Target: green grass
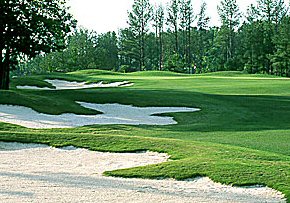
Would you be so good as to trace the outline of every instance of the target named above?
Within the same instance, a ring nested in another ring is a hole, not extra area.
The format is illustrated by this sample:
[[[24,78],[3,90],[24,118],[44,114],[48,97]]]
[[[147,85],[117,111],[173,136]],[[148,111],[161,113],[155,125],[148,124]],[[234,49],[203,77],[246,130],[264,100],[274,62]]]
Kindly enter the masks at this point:
[[[142,72],[126,74],[92,70],[88,70],[64,74],[58,73],[20,78],[12,80],[10,91],[0,91],[0,104],[24,105],[42,113],[59,114],[69,112],[79,114],[94,114],[99,113],[79,106],[75,101],[130,104],[137,106],[176,106],[197,107],[203,110],[199,112],[166,114],[174,117],[178,121],[178,125],[158,126],[99,125],[70,129],[60,129],[40,130],[28,129],[14,125],[0,123],[0,141],[15,141],[29,143],[43,143],[58,147],[69,145],[103,151],[121,152],[151,150],[170,154],[172,161],[165,163],[130,169],[106,172],[105,175],[128,177],[153,178],[169,178],[184,179],[199,176],[207,176],[215,181],[228,184],[241,185],[263,184],[283,192],[290,200],[290,80],[282,78],[264,75],[249,75],[239,72],[224,72],[205,74],[193,76],[166,72]],[[16,90],[15,85],[33,85],[41,87],[50,87],[42,80],[54,78],[75,81],[82,81],[93,82],[104,81],[108,82],[125,80],[136,83],[133,87],[94,89],[50,91],[40,90]]]

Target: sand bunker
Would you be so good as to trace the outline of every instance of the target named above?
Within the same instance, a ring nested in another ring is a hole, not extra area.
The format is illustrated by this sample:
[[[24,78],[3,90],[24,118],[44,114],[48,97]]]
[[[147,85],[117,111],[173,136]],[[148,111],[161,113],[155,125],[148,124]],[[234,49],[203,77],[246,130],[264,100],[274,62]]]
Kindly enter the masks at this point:
[[[41,88],[36,86],[16,86],[17,89],[24,89],[43,90],[66,90],[79,89],[94,88],[98,88],[117,87],[126,87],[134,85],[134,84],[127,81],[120,82],[106,83],[106,84],[102,82],[96,83],[87,84],[86,82],[71,82],[63,80],[47,80],[49,79],[45,80],[45,81],[51,84],[56,88],[51,88],[45,87]]]
[[[138,202],[143,203],[144,201],[151,202],[253,202],[287,202],[281,193],[266,187],[232,187],[212,182],[209,178],[198,178],[190,181],[158,180],[127,179],[119,178],[103,177],[100,173],[110,170],[154,164],[166,161],[169,157],[165,154],[160,154],[151,152],[141,153],[107,153],[93,152],[88,150],[71,147],[62,149],[51,148],[44,145],[39,145],[12,143],[4,143],[0,142],[0,202],[65,202]]]
[[[36,128],[40,129],[49,128],[68,128],[84,126],[88,125],[101,124],[119,124],[138,125],[142,124],[147,125],[165,125],[176,124],[177,122],[171,117],[151,116],[157,114],[167,113],[174,112],[192,112],[200,110],[194,108],[176,107],[135,107],[130,105],[112,104],[96,104],[81,102],[77,102],[82,106],[86,108],[93,109],[98,111],[103,112],[103,114],[95,115],[80,115],[72,114],[50,115],[36,112],[30,108],[20,106],[4,105],[0,105],[0,122],[4,122],[23,126],[29,128]]]

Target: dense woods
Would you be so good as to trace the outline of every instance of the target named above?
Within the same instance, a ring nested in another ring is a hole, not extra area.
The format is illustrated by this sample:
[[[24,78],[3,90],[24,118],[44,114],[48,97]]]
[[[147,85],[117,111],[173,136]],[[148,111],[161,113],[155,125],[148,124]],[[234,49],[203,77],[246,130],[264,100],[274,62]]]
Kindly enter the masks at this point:
[[[249,73],[264,73],[290,77],[290,25],[289,6],[282,0],[259,0],[254,4],[250,5],[246,13],[241,13],[236,0],[222,0],[217,9],[219,14],[221,23],[221,27],[209,27],[210,20],[207,10],[207,4],[203,2],[197,13],[193,13],[193,5],[191,0],[172,0],[166,5],[150,5],[149,0],[134,0],[132,8],[128,13],[128,27],[119,30],[119,32],[97,33],[81,28],[76,29],[74,33],[67,42],[66,50],[38,55],[33,59],[19,65],[14,74],[25,74],[57,71],[62,72],[93,68],[126,72],[149,70],[167,70],[185,73],[198,73],[229,70],[245,71]]]

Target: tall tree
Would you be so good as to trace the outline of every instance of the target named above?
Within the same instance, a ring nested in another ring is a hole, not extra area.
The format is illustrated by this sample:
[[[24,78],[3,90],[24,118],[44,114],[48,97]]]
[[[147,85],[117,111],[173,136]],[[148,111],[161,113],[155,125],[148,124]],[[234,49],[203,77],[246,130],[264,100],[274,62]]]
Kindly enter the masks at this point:
[[[119,64],[118,51],[119,53],[118,44],[118,40],[117,36],[115,32],[106,32],[108,33],[101,34],[97,37],[96,50],[95,55],[96,53],[96,61],[98,65],[98,68],[108,70],[117,70]]]
[[[285,76],[289,77],[290,75],[290,40],[289,42],[290,36],[290,17],[288,16],[283,19],[283,20],[275,37],[274,38],[274,42],[276,46],[276,50],[274,54],[270,57],[272,62],[275,69],[276,74],[281,76]]]
[[[179,49],[178,38],[178,26],[179,26],[178,22],[180,9],[179,6],[179,0],[171,0],[167,7],[168,16],[167,19],[167,25],[172,29],[173,29],[175,44],[175,53],[178,53]]]
[[[269,57],[268,56],[273,54],[275,51],[275,46],[273,42],[273,38],[276,33],[277,33],[279,25],[285,16],[287,12],[286,6],[285,5],[284,0],[257,0],[258,5],[257,6],[258,14],[261,20],[264,21],[264,29],[265,35],[264,42],[263,47],[264,45],[264,53],[263,58],[265,58],[263,66],[265,67],[267,73],[273,73],[273,67]]]
[[[130,29],[133,33],[136,39],[136,41],[139,47],[139,58],[140,56],[139,63],[139,69],[140,71],[145,68],[145,39],[149,29],[148,30],[149,23],[152,17],[152,7],[149,2],[149,0],[134,0],[132,11],[128,13],[129,15],[129,19],[128,23],[130,27]]]
[[[201,5],[200,10],[197,17],[198,17],[198,19],[197,26],[198,30],[204,30],[208,29],[209,25],[210,18],[211,17],[207,16],[206,12],[207,8],[207,3],[203,1]]]
[[[264,71],[264,62],[266,59],[264,56],[264,43],[265,33],[263,28],[265,23],[259,18],[258,10],[253,4],[248,7],[246,16],[246,20],[243,24],[239,31],[240,45],[240,57],[239,57],[244,65],[244,69],[249,73],[255,73]]]
[[[225,48],[225,62],[226,66],[230,66],[231,67],[233,62],[235,49],[235,30],[238,28],[240,20],[241,14],[238,6],[236,0],[222,0],[219,6],[218,7],[218,12],[222,23],[221,32],[220,31],[222,43],[224,44]]]
[[[192,25],[194,18],[193,14],[193,10],[191,2],[191,0],[181,0],[180,3],[180,26],[182,30],[183,34],[183,51],[185,60],[189,68],[190,66],[191,68],[192,59],[191,46],[191,37]]]
[[[206,2],[202,2],[199,13],[198,12],[197,19],[198,17],[197,26],[198,35],[197,52],[197,58],[195,62],[197,66],[200,70],[202,72],[204,68],[204,64],[203,63],[205,60],[205,54],[206,50],[209,45],[207,38],[207,31],[209,24],[210,19],[206,14],[207,5]]]
[[[164,25],[164,21],[165,17],[164,10],[163,6],[160,3],[155,9],[154,22],[154,26],[156,31],[155,36],[156,34],[156,42],[158,54],[158,64],[159,70],[162,70],[163,62],[163,39]]]
[[[288,10],[284,0],[257,0],[258,5],[257,7],[258,13],[261,19],[266,21],[269,25],[272,24],[278,26],[286,15]]]
[[[64,48],[66,36],[70,32],[72,27],[74,27],[75,22],[67,11],[66,0],[46,0],[38,1],[16,0],[1,0],[0,5],[1,14],[0,17],[0,58],[1,56],[0,65],[0,89],[9,89],[9,80],[10,70],[14,68],[17,65],[19,57],[24,56],[33,57],[40,53],[53,51]]]
[[[135,71],[140,68],[140,48],[138,44],[137,42],[136,44],[136,38],[133,33],[131,29],[127,28],[119,30],[119,36],[118,43],[120,60],[120,64],[124,72]]]
[[[63,64],[63,67],[57,67],[59,71],[72,71],[86,69],[90,68],[94,68],[98,65],[95,62],[94,57],[96,53],[95,52],[95,39],[98,35],[96,33],[83,28],[76,30],[73,35],[74,36],[69,37],[67,48],[62,52],[64,52],[66,56],[66,60]]]

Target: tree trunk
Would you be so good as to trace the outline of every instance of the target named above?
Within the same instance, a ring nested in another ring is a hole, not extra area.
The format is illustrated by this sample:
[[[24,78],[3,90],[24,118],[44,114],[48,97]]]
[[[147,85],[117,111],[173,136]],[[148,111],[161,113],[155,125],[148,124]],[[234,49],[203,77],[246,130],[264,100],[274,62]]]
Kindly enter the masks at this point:
[[[142,36],[140,35],[138,48],[139,48],[138,52],[139,56],[138,55],[139,59],[138,58],[139,66],[139,71],[142,71],[142,67],[143,61],[142,59],[143,55],[142,50],[143,52],[142,41]]]
[[[142,71],[145,66],[145,26],[142,18],[141,31],[141,40],[140,55],[141,59],[140,60],[140,71]]]
[[[156,60],[159,56],[160,51],[159,48],[158,33],[159,33],[158,31],[158,27],[157,23],[158,23],[156,19],[156,23],[155,21],[156,25],[155,30],[155,40],[157,53],[156,54]],[[159,67],[159,62],[156,62],[156,70],[159,69],[157,67]]]
[[[178,26],[176,21],[175,24],[175,53],[176,53],[180,52],[178,50]]]
[[[142,40],[141,55],[141,69],[143,70],[145,67],[145,45],[144,32],[142,35]]]
[[[200,29],[199,32],[199,40],[198,44],[199,48],[199,55],[197,61],[195,62],[195,66],[196,64],[198,68],[199,66],[200,72],[201,73],[203,72],[203,68],[202,63],[204,55],[204,50],[203,39],[204,41],[203,36],[203,29]]]
[[[4,90],[8,90],[9,88],[9,81],[10,83],[9,79],[10,79],[9,77],[10,71],[8,63],[2,62],[0,64],[0,89]]]
[[[0,53],[1,57],[0,55],[0,89],[5,90],[9,90],[10,68],[10,58],[11,54],[8,50],[5,54],[3,58],[3,53],[1,49]]]
[[[189,23],[188,32],[188,63],[189,67],[193,68],[195,67],[192,67],[192,63],[191,50],[191,27]],[[189,22],[191,22],[191,19],[189,19]]]
[[[163,57],[163,48],[162,39],[163,41],[162,36],[162,31],[159,30],[160,34],[159,32],[159,70],[162,71]]]

